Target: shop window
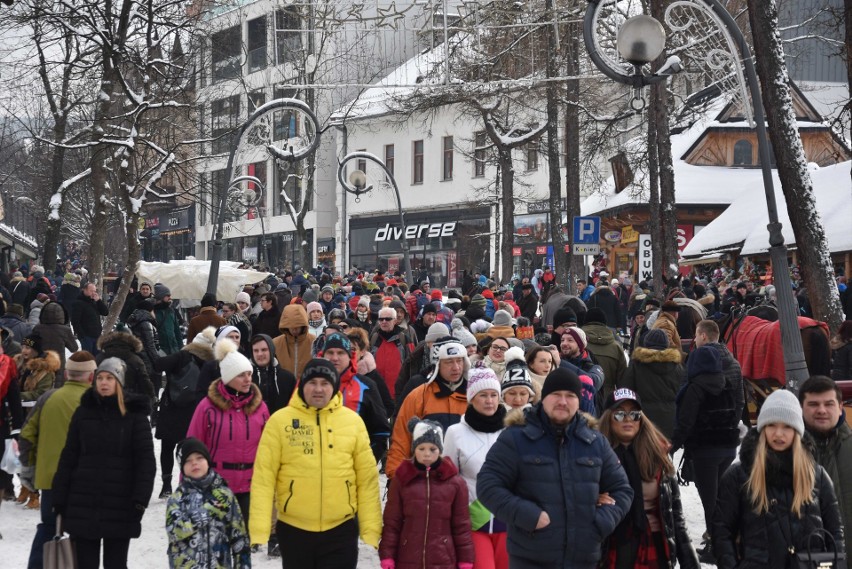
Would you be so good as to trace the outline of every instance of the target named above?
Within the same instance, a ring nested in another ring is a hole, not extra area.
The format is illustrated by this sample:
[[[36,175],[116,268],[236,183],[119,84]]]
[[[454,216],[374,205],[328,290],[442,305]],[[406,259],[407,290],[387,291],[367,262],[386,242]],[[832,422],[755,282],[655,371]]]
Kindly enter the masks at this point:
[[[211,103],[211,122],[212,152],[215,154],[229,152],[231,147],[232,140],[235,134],[234,131],[238,125],[240,112],[240,95],[233,96],[216,100]]]
[[[248,35],[247,40],[248,46],[248,69],[249,73],[265,69],[267,65],[267,24],[266,17],[264,16],[248,21]]]
[[[278,111],[274,112],[273,123],[273,133],[275,141],[286,140],[290,138],[299,136],[300,132],[300,125],[298,119],[299,115],[296,111]],[[274,91],[274,99],[291,98],[295,98],[297,94],[296,89],[284,89],[276,87]]]
[[[223,193],[227,191],[228,187],[227,171],[224,169],[211,172],[211,223],[216,223],[218,218],[219,208],[222,201]],[[237,221],[239,218],[226,207],[224,212],[225,216],[225,222]]]
[[[389,144],[384,146],[384,163],[386,167],[392,176],[394,175],[395,149],[393,144]]]
[[[475,133],[474,148],[474,177],[484,177],[485,173],[486,156],[488,141],[487,136],[485,131],[479,131]]]
[[[286,63],[297,64],[302,47],[302,40],[300,20],[297,8],[286,8],[278,9],[275,14],[275,19],[276,65],[280,65]]]
[[[537,170],[539,165],[539,159],[540,141],[536,140],[525,144],[526,162],[526,170],[529,171]]]
[[[624,152],[620,152],[608,161],[610,161],[615,187],[615,194],[619,193],[632,183],[634,176],[626,155]]]
[[[367,173],[367,163],[366,159],[360,158],[356,161],[357,167],[356,169],[362,172]],[[366,149],[358,149],[357,152],[366,152]]]
[[[269,191],[269,187],[267,183],[267,163],[263,161],[247,165],[247,175],[257,177],[260,181],[262,187],[258,187],[254,182],[248,182],[247,187],[252,191],[264,193]],[[247,215],[247,219],[254,219],[260,216],[266,216],[267,210],[267,196],[263,195],[258,205],[250,210]]]
[[[453,136],[443,136],[443,142],[442,179],[446,181],[448,180],[452,180],[453,174],[453,165],[454,151]]]
[[[751,142],[742,138],[736,142],[734,146],[734,153],[733,166],[752,166],[754,162],[753,157],[753,146]]]
[[[424,144],[423,140],[413,141],[413,173],[412,184],[422,184],[424,177]]]
[[[238,25],[227,29],[214,33],[211,38],[212,78],[213,82],[239,77],[241,74],[241,35],[240,26]]]

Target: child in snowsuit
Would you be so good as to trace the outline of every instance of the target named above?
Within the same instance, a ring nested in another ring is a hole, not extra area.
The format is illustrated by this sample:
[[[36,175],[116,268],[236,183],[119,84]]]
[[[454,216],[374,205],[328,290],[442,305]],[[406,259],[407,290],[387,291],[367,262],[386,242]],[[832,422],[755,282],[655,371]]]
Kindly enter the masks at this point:
[[[210,468],[210,452],[199,439],[187,438],[178,446],[178,456],[183,479],[176,491],[169,497],[166,513],[166,526],[169,542],[169,567],[173,569],[244,569],[251,568],[250,545],[241,512],[234,494],[227,486],[223,478]]]
[[[474,556],[471,534],[467,487],[451,460],[440,457],[443,450],[443,433],[439,423],[412,417],[407,426],[412,434],[412,458],[400,464],[392,481],[383,517],[384,525],[379,550],[381,569],[411,569],[425,567],[431,569],[472,569]]]

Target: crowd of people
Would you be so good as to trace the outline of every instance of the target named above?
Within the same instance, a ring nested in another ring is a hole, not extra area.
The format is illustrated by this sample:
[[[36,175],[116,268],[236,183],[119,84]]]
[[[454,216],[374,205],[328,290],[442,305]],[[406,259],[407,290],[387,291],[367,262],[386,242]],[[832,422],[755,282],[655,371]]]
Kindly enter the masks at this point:
[[[712,318],[692,318],[687,309],[694,302],[709,316],[758,302],[772,307],[773,292],[744,282],[695,278],[669,283],[665,290],[600,273],[568,291],[545,269],[503,287],[480,275],[465,276],[461,290],[433,290],[428,279],[408,285],[400,275],[287,274],[248,286],[231,300],[205,294],[190,319],[176,309],[165,283],[135,282],[114,330],[102,329],[109,308],[93,283],[67,275],[77,295],[60,290],[33,267],[26,281],[30,303],[9,302],[0,323],[0,434],[18,440],[22,467],[18,475],[0,474],[4,498],[40,512],[27,567],[43,568],[43,547],[60,529],[72,536],[78,568],[126,568],[130,541],[139,537],[150,500],[165,500],[169,567],[251,567],[253,552],[280,558],[284,569],[357,567],[359,540],[377,549],[382,569],[498,569],[534,567],[645,569],[713,563],[724,569],[794,567],[798,555],[813,552],[837,554],[834,567],[845,567],[852,507],[852,441],[836,379],[851,379],[852,322],[846,322],[835,339],[832,377],[813,375],[797,392],[775,391],[761,405],[755,429],[749,427],[744,377]],[[704,528],[687,527],[679,490],[682,483],[694,483],[703,506]],[[694,548],[689,533],[700,532],[701,547]]]

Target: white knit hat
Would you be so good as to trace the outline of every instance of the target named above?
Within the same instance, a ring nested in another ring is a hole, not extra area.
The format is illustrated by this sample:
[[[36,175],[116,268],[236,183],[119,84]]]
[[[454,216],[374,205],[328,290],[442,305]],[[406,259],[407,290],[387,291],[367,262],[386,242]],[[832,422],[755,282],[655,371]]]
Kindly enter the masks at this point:
[[[434,380],[439,376],[440,360],[459,357],[463,358],[464,370],[465,377],[470,369],[470,361],[467,354],[467,349],[455,339],[448,337],[446,341],[442,342],[436,342],[433,346],[433,352],[435,352],[433,360],[434,364],[434,368],[428,379],[428,383]]]
[[[501,392],[501,384],[493,370],[488,367],[476,367],[471,369],[468,375],[467,396],[467,401],[470,403],[478,392],[492,388],[499,395]]]
[[[774,423],[782,423],[789,426],[798,432],[800,436],[804,436],[804,425],[801,407],[797,398],[792,392],[783,389],[779,389],[771,393],[766,399],[761,407],[758,417],[757,424],[758,431],[762,431],[766,425]]]
[[[216,336],[215,334],[216,328],[212,326],[208,326],[201,332],[197,334],[194,338],[192,342],[206,346],[212,349],[213,346],[216,341]]]
[[[236,295],[235,302],[235,303],[244,302],[247,304],[251,304],[251,299],[248,293],[244,292],[240,292]]]
[[[217,360],[219,360],[220,376],[224,384],[228,384],[240,374],[246,372],[252,372],[253,368],[251,363],[247,358],[237,351],[237,347],[232,341],[220,341],[216,343],[214,351]]]

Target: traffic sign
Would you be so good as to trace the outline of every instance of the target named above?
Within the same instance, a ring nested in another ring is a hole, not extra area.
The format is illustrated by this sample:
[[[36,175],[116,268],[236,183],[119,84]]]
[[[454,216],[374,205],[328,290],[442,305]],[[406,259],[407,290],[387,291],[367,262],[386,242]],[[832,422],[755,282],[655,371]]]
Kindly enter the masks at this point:
[[[600,253],[600,237],[601,219],[597,216],[575,216],[573,219],[573,242],[572,253],[575,255],[596,255]]]

